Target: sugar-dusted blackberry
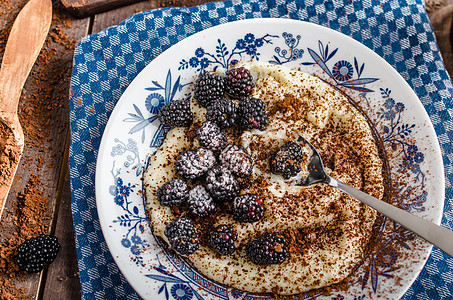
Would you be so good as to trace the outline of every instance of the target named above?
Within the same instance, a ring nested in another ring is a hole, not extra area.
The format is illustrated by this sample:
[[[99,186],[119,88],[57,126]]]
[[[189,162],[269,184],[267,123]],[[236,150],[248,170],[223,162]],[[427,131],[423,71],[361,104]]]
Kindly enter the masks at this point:
[[[239,145],[229,144],[221,152],[219,158],[222,165],[226,167],[235,175],[241,177],[246,177],[251,175],[253,170],[253,162],[250,155],[243,147]]]
[[[190,103],[186,101],[182,100],[175,100],[168,103],[162,107],[159,111],[157,115],[160,122],[166,125],[173,127],[182,127],[189,126],[193,121],[193,114],[190,109]]]
[[[197,148],[199,149],[188,150],[181,152],[175,164],[175,168],[180,176],[185,179],[194,179],[200,177],[213,167],[216,161],[216,158],[214,154],[211,150],[203,148]]]
[[[216,211],[216,206],[212,197],[203,185],[197,185],[190,191],[187,199],[187,203],[189,207],[190,212],[196,216],[201,217],[206,217],[212,214]]]
[[[19,268],[26,271],[29,273],[39,272],[52,263],[55,259],[61,248],[57,237],[48,235],[42,234],[38,236],[27,240],[23,243],[17,248],[18,255],[17,256],[17,261]]]
[[[303,154],[302,149],[296,142],[290,141],[283,145],[270,159],[270,169],[272,173],[277,174],[281,174],[286,179],[296,175],[301,171],[301,163],[303,159]]]
[[[207,172],[205,180],[206,188],[214,198],[214,200],[220,202],[231,201],[239,194],[240,188],[239,183],[234,176],[225,166],[217,165]]]
[[[229,255],[235,252],[236,248],[234,244],[237,238],[237,233],[231,226],[225,225],[219,225],[216,227],[211,229],[208,237],[208,241],[212,249],[222,255]]]
[[[164,206],[180,206],[186,199],[188,195],[188,187],[185,181],[180,179],[172,179],[174,180],[164,183],[157,191],[157,197],[160,204]]]
[[[227,138],[224,132],[222,132],[220,128],[217,124],[213,122],[208,121],[203,123],[201,127],[196,131],[197,138],[200,145],[201,146],[214,151],[218,151],[225,147],[227,142]]]
[[[222,98],[224,94],[225,88],[225,79],[223,76],[210,72],[205,71],[199,75],[196,81],[194,91],[194,96],[195,98],[201,106],[206,107],[210,106],[213,102],[218,100]]]
[[[175,219],[170,223],[166,227],[164,233],[168,240],[172,249],[182,255],[189,255],[195,252],[199,247],[199,236],[191,220],[183,217],[180,217]]]
[[[249,96],[254,86],[253,80],[253,76],[251,75],[250,71],[243,67],[236,68],[230,69],[226,72],[225,79],[226,86],[225,87],[225,91],[230,97],[238,99],[245,96]]]
[[[267,233],[259,238],[250,242],[246,247],[246,254],[249,260],[256,264],[261,265],[280,264],[284,262],[287,256],[286,243],[285,238],[277,233]]]
[[[244,130],[248,130],[255,129],[264,130],[268,123],[268,116],[266,110],[265,103],[261,99],[257,98],[246,97],[241,100],[239,104],[238,113],[238,125]]]
[[[237,221],[250,223],[255,222],[259,220],[263,217],[264,213],[264,208],[263,201],[258,195],[249,193],[244,195],[238,196],[233,200],[233,219]]]
[[[222,129],[231,127],[235,125],[238,117],[237,112],[237,106],[232,100],[227,98],[224,98],[219,101],[214,102],[212,105],[207,107],[206,114],[206,118],[207,120],[215,123]]]

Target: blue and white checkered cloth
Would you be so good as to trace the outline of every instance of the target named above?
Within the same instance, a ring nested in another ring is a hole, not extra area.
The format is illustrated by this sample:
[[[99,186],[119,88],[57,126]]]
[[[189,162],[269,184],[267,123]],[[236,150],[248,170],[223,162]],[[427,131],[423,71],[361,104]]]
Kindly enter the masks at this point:
[[[391,0],[372,1],[338,0],[331,1],[317,0],[235,0],[207,4],[191,8],[166,8],[136,14],[119,25],[83,39],[75,50],[73,75],[71,83],[70,109],[71,143],[69,156],[73,214],[82,293],[83,299],[138,299],[139,297],[126,281],[112,258],[102,234],[96,208],[94,185],[96,158],[103,131],[114,106],[128,85],[145,66],[163,51],[185,38],[199,31],[220,24],[236,20],[252,18],[289,18],[302,20],[328,27],[350,36],[369,47],[393,66],[412,87],[425,107],[436,130],[444,159],[446,183],[446,201],[442,224],[446,227],[453,228],[453,153],[452,149],[453,131],[453,86],[445,68],[427,15],[422,0],[403,1]],[[421,274],[406,294],[403,299],[453,299],[453,259],[435,247]]]

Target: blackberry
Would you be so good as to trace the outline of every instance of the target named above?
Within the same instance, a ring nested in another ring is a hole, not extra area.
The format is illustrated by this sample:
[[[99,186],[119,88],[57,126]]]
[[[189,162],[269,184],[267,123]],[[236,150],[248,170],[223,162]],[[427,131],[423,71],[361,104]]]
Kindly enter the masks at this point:
[[[194,96],[200,105],[204,107],[208,107],[210,105],[215,101],[222,98],[225,90],[224,77],[214,73],[205,71],[199,75],[196,81],[194,91]]]
[[[173,181],[167,182],[160,187],[157,191],[157,197],[160,204],[164,206],[180,206],[186,200],[188,193],[188,188],[186,182],[180,179],[174,179]]]
[[[226,73],[225,79],[226,83],[225,90],[228,95],[233,98],[239,99],[250,94],[254,86],[253,80],[253,76],[251,74],[247,69],[243,67],[238,67],[240,68],[229,69]]]
[[[285,179],[288,179],[293,176],[297,175],[301,170],[301,163],[303,159],[303,154],[302,149],[296,142],[290,141],[283,145],[270,159],[270,169],[272,173],[277,174],[282,174]]]
[[[259,220],[263,217],[264,213],[264,208],[263,201],[258,195],[254,194],[246,194],[236,197],[233,201],[233,219],[237,221],[250,223],[255,222]]]
[[[225,147],[221,152],[219,158],[222,165],[228,168],[231,172],[237,176],[242,177],[246,177],[251,175],[253,170],[253,163],[251,157],[247,152],[242,146],[230,144]]]
[[[187,200],[188,205],[190,210],[193,215],[200,217],[206,217],[215,212],[216,208],[215,204],[212,197],[209,193],[205,188],[205,187],[201,185],[197,185],[190,191]]]
[[[269,122],[268,117],[265,108],[265,104],[261,99],[257,98],[246,97],[240,101],[238,111],[239,116],[238,121],[239,126],[244,130],[248,130],[255,129],[264,130]]]
[[[180,176],[185,179],[194,179],[201,176],[206,173],[209,169],[213,167],[216,161],[216,159],[213,152],[210,150],[202,148],[198,148],[198,149],[183,151],[179,156],[175,164],[175,168]]]
[[[180,217],[175,219],[170,223],[166,227],[164,233],[168,240],[172,249],[182,255],[189,255],[195,252],[199,247],[199,236],[194,227],[192,221],[184,217]]]
[[[235,125],[238,116],[237,113],[237,106],[231,99],[225,98],[217,102],[215,102],[210,106],[207,107],[206,114],[206,118],[207,120],[215,123],[222,129],[231,127]]]
[[[229,255],[235,252],[236,248],[234,244],[237,238],[237,232],[231,227],[227,225],[220,225],[210,230],[208,238],[208,241],[213,250],[217,252],[222,255]]]
[[[23,243],[17,248],[18,253],[17,258],[17,262],[20,268],[30,273],[38,272],[42,270],[53,262],[59,252],[61,247],[58,242],[58,238],[54,236],[46,235],[42,234],[38,236],[27,240]]]
[[[182,127],[189,126],[193,121],[193,114],[190,109],[190,103],[183,100],[175,100],[168,103],[161,108],[157,114],[158,118],[159,118],[160,122],[171,127]]]
[[[234,199],[238,195],[240,190],[239,183],[231,172],[225,167],[217,165],[207,172],[205,180],[207,190],[209,191],[216,201],[221,202],[230,201]]]
[[[221,130],[217,124],[209,121],[205,122],[196,132],[198,141],[201,146],[209,149],[214,151],[218,151],[225,147],[227,142],[227,138],[225,134]]]
[[[280,264],[284,262],[287,256],[286,243],[285,238],[281,236],[277,233],[268,233],[263,236],[247,244],[246,249],[246,254],[250,261],[254,263],[259,265]]]

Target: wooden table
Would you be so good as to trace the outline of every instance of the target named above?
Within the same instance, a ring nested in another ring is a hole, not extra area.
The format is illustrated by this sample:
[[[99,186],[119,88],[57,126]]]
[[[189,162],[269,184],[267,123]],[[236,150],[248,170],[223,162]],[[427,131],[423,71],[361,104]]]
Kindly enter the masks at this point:
[[[89,34],[98,32],[110,26],[116,25],[129,16],[137,12],[167,6],[197,5],[207,0],[190,1],[176,0],[174,1],[147,1],[120,8],[84,19],[76,19],[66,14],[58,1],[54,1],[54,19],[47,43],[47,51],[53,55],[51,60],[38,62],[26,84],[21,101],[20,110],[22,118],[40,118],[39,111],[28,108],[33,104],[33,96],[45,82],[46,78],[42,76],[47,71],[61,73],[61,82],[54,82],[56,86],[45,101],[49,108],[42,118],[46,118],[38,131],[50,130],[40,136],[27,136],[25,152],[7,203],[6,211],[0,224],[0,232],[11,229],[14,218],[14,204],[17,199],[17,194],[23,190],[33,173],[39,177],[43,194],[47,196],[50,202],[50,207],[53,211],[48,232],[57,236],[62,246],[61,252],[54,263],[46,270],[38,274],[27,275],[21,285],[28,290],[28,294],[39,299],[79,299],[81,295],[74,238],[74,231],[71,212],[71,201],[68,168],[69,136],[69,112],[68,93],[74,43]],[[436,33],[450,77],[453,73],[452,31],[453,0],[426,0],[427,10]],[[3,30],[9,30],[8,25],[27,0],[9,0],[9,4],[5,5],[8,0],[1,0],[0,10],[10,9],[10,13],[0,16],[0,25]],[[0,44],[0,54],[3,53],[4,44]]]

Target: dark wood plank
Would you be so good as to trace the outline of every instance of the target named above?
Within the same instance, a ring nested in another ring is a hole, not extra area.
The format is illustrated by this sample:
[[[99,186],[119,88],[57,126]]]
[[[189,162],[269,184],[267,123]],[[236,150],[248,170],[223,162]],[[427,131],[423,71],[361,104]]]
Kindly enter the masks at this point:
[[[64,169],[63,184],[61,195],[61,199],[55,224],[55,234],[58,238],[62,246],[61,250],[57,258],[49,268],[46,274],[46,279],[42,281],[44,285],[43,289],[38,298],[39,299],[51,299],[59,300],[64,296],[65,300],[81,299],[81,292],[76,253],[73,222],[71,210],[71,197],[69,175],[67,161],[68,147],[65,152],[65,161],[62,167]]]
[[[21,210],[17,209],[18,195],[26,185],[33,190],[40,191],[41,195],[49,200],[47,213],[51,217],[54,206],[57,202],[58,185],[68,129],[69,115],[68,94],[74,44],[87,34],[89,20],[71,21],[59,5],[55,4],[52,25],[44,46],[32,71],[24,87],[19,106],[19,118],[24,129],[25,137],[25,149],[8,200],[4,216],[0,222],[1,242],[8,240],[18,231],[18,217],[21,216]],[[0,14],[2,33],[0,39],[0,54],[2,54],[9,29],[17,13],[27,1],[23,0],[17,1],[1,1],[0,9],[11,13]],[[18,279],[22,282],[17,283],[17,287],[23,287],[22,295],[36,297],[39,287],[41,274],[24,275],[17,272]],[[45,227],[41,231],[45,233],[50,223],[50,219],[41,220]],[[76,262],[75,258],[70,259]]]
[[[129,5],[133,3],[139,2],[144,0],[61,0],[62,5],[64,6],[69,13],[78,18],[85,18],[100,13],[124,6]]]

